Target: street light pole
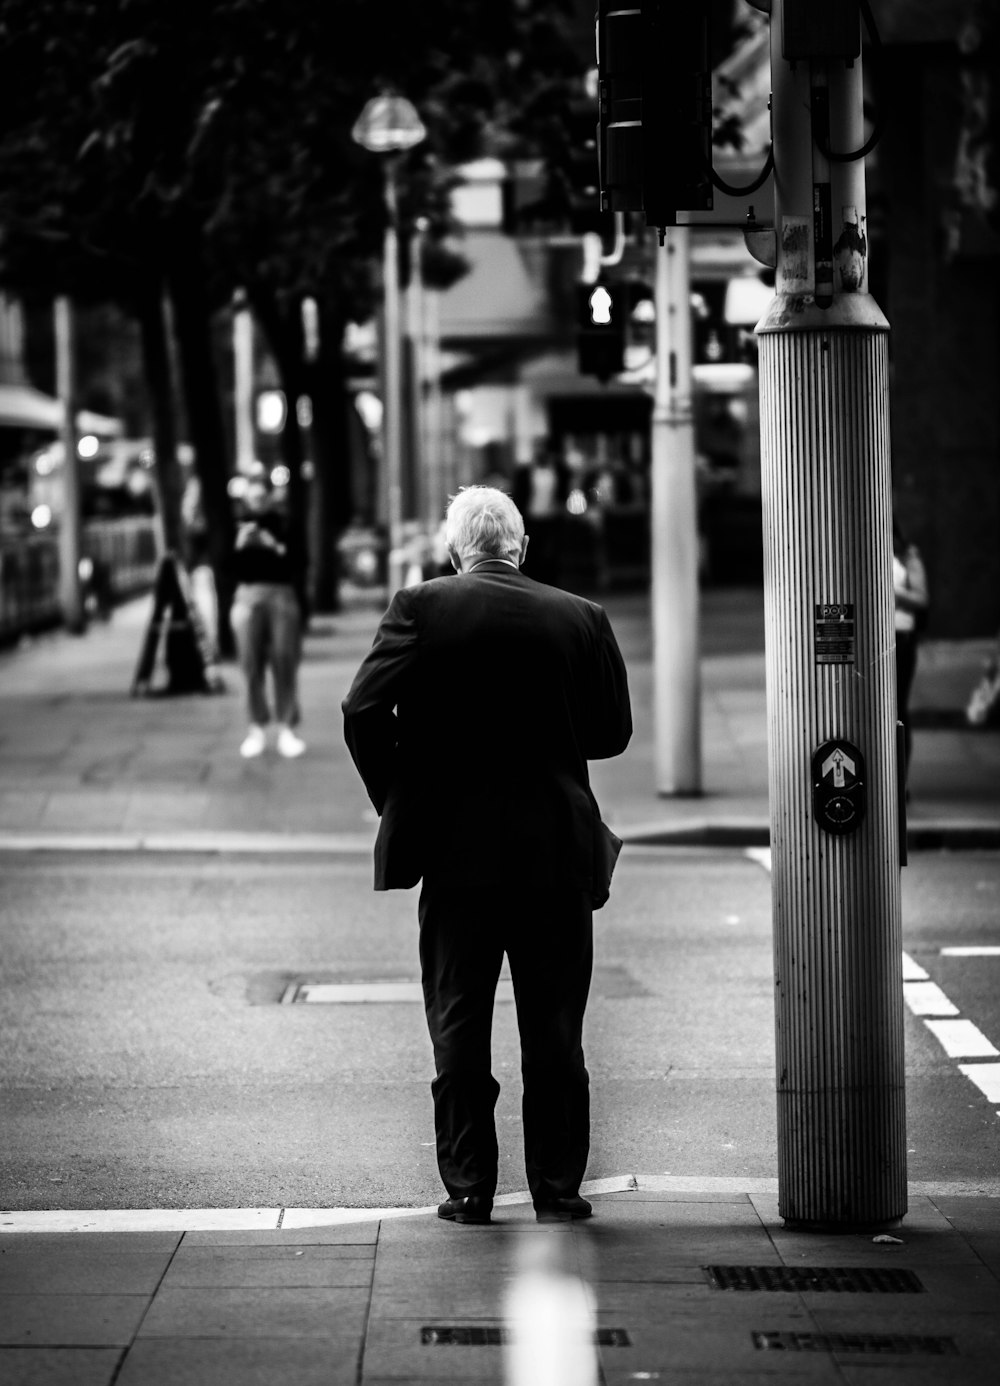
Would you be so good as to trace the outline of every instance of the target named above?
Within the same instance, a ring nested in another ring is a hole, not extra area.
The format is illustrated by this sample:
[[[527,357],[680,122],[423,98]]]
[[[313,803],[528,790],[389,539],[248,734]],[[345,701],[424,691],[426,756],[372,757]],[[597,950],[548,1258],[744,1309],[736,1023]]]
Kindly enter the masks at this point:
[[[369,101],[352,129],[352,136],[362,147],[384,156],[384,188],[386,223],[383,241],[383,339],[382,346],[384,399],[382,421],[389,552],[387,581],[389,598],[402,586],[404,566],[402,536],[402,360],[398,257],[399,231],[397,177],[399,156],[426,138],[426,130],[412,104],[403,97],[386,93]]]
[[[388,542],[388,593],[390,597],[402,584],[403,571],[402,534],[402,366],[398,256],[398,206],[396,180],[397,154],[386,155],[383,167],[385,201],[387,218],[383,246],[383,364],[385,397],[382,418],[384,463],[386,471]]]

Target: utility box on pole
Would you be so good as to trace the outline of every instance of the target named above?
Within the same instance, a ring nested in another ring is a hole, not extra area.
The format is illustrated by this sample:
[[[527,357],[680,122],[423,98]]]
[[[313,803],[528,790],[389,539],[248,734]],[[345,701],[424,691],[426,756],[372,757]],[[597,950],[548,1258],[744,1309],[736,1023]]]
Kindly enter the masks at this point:
[[[891,525],[892,515],[888,418],[888,323],[869,294],[859,7],[856,0],[816,5],[801,0],[771,0],[771,59],[777,295],[757,330],[759,346],[773,909],[776,1001],[779,1212],[789,1224],[812,1229],[877,1228],[897,1223],[907,1208],[899,866],[904,828],[898,817]]]

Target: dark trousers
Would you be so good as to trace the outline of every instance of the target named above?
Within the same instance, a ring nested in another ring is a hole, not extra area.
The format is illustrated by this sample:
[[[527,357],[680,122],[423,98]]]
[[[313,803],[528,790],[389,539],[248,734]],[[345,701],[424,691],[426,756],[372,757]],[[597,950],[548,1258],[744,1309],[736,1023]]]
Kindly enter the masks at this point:
[[[449,1196],[494,1195],[497,1183],[498,1151],[494,1114],[499,1087],[491,1072],[491,1034],[494,998],[504,953],[508,956],[515,997],[522,1058],[524,1154],[528,1186],[536,1204],[578,1193],[589,1154],[589,1077],[584,1063],[582,1032],[593,962],[592,908],[589,896],[581,891],[523,891],[515,895],[481,886],[461,888],[425,879],[419,901],[421,971],[427,1019],[437,1071],[432,1086],[439,1171]]]
[[[913,737],[910,717],[909,702],[916,670],[918,650],[918,638],[915,632],[896,630],[896,668],[897,718],[903,724],[905,753],[904,783],[908,782],[908,776],[912,753]]]
[[[293,727],[299,720],[298,691],[298,671],[301,655],[301,614],[295,591],[289,584],[256,584],[242,584],[237,588],[231,612],[231,623],[245,680],[248,716],[251,723],[262,726],[269,722],[271,715],[266,686],[267,671],[270,667],[273,682],[276,722]]]

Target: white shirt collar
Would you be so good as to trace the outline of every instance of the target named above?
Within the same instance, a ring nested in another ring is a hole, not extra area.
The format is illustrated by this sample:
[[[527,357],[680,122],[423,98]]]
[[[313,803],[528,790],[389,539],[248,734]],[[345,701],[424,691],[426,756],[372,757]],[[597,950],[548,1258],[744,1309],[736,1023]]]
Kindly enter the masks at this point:
[[[511,560],[505,558],[495,557],[491,557],[479,561],[466,570],[469,574],[488,563],[502,563],[508,565],[518,572],[518,564]]]

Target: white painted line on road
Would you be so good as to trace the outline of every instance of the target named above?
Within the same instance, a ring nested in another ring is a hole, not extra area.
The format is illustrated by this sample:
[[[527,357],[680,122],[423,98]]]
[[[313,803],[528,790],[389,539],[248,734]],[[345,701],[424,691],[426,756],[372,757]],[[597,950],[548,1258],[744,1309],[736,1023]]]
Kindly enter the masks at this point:
[[[960,1064],[959,1068],[980,1090],[991,1103],[1000,1103],[1000,1063],[981,1063],[979,1064]]]
[[[902,957],[903,992],[906,1003],[913,1014],[924,1019],[924,1024],[942,1046],[949,1058],[992,1058],[1000,1052],[972,1022],[964,1019],[949,1019],[959,1016],[959,1010],[936,984],[930,980],[925,969],[904,951]],[[960,1071],[972,1080],[991,1102],[1000,1103],[1000,1064],[978,1063],[958,1065]],[[1000,946],[954,946],[940,949],[941,956],[963,957],[1000,955]],[[770,871],[771,867],[771,848],[750,848],[744,854]]]
[[[344,1225],[375,1220],[427,1215],[436,1212],[436,1204],[424,1207],[381,1208],[285,1209],[281,1225],[282,1230],[299,1230],[307,1228]]]
[[[924,968],[905,952],[902,953],[902,976],[904,982],[928,980],[929,975]]]
[[[904,998],[911,1011],[918,1016],[955,1016],[959,1014],[958,1009],[947,997],[938,985],[931,981],[912,981],[904,983]]]
[[[123,833],[83,834],[78,833],[0,832],[0,853],[21,851],[206,853],[303,854],[352,855],[370,853],[374,843],[373,833],[251,833],[207,831],[145,834]]]
[[[361,983],[294,983],[282,998],[283,1004],[337,1004],[424,1003],[421,982],[382,982]],[[501,978],[498,984],[495,998],[498,1003],[510,1003],[514,1001],[512,982]]]
[[[419,1207],[296,1209],[113,1209],[80,1211],[48,1210],[21,1212],[0,1212],[0,1243],[4,1234],[69,1232],[277,1230],[426,1215],[436,1213],[436,1205]],[[580,1189],[584,1195],[655,1192],[685,1194],[778,1196],[778,1178],[651,1175],[612,1176],[585,1182]],[[993,1178],[974,1182],[912,1181],[907,1184],[910,1197],[979,1196],[1000,1197],[1000,1183]],[[499,1207],[531,1204],[530,1194],[524,1191],[497,1196],[494,1203]],[[976,1074],[991,1070],[1000,1086],[1000,1064],[964,1066]]]
[[[927,1027],[936,1037],[950,1058],[985,1058],[1000,1057],[1000,1052],[971,1021],[963,1019],[926,1019],[925,1023]]]
[[[281,1211],[277,1208],[248,1209],[153,1209],[51,1210],[14,1212],[0,1211],[0,1234],[11,1232],[196,1231],[209,1230],[256,1230],[277,1228]]]

